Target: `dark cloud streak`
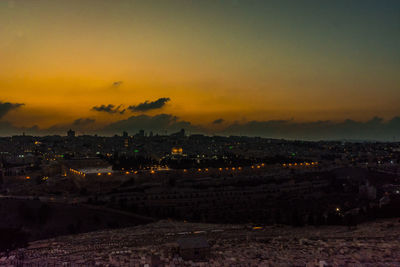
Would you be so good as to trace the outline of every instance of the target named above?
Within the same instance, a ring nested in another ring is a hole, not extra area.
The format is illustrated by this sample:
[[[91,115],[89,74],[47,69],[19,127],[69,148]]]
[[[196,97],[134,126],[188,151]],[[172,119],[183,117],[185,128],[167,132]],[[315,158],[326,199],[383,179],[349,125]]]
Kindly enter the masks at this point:
[[[225,122],[225,120],[221,118],[215,120],[211,123],[216,124],[223,124],[221,123]]]
[[[143,112],[156,109],[160,109],[160,108],[164,107],[167,102],[170,101],[170,98],[164,97],[151,102],[148,101],[148,100],[144,102],[137,105],[132,105],[127,108],[133,112]]]
[[[111,114],[119,113],[120,114],[124,114],[125,110],[126,109],[121,109],[122,105],[116,106],[112,104],[107,104],[109,105],[94,106],[91,110],[95,111],[108,113]]]
[[[77,126],[84,126],[95,123],[95,119],[87,118],[78,118],[80,119],[76,119],[72,124],[72,125]]]
[[[20,103],[16,103],[4,102],[0,101],[0,119],[6,115],[6,114],[12,110],[17,109],[26,104]]]

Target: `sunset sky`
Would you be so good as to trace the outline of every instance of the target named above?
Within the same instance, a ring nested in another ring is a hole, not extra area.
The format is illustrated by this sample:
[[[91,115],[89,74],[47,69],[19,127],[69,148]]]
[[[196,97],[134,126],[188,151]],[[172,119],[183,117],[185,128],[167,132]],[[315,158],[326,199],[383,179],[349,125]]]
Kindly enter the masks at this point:
[[[110,131],[119,131],[124,127],[131,131],[141,127],[150,128],[157,120],[168,119],[166,129],[171,131],[184,125],[210,133],[223,132],[241,126],[240,134],[263,134],[263,127],[271,128],[270,122],[288,121],[293,126],[327,121],[331,124],[344,124],[348,118],[355,123],[377,122],[399,130],[400,99],[400,1],[376,0],[299,1],[213,0],[145,0],[141,1],[79,0],[24,0],[2,0],[0,6],[0,134],[4,135],[31,129],[60,131],[72,127],[81,132]],[[246,131],[251,122],[265,125],[255,132]]]

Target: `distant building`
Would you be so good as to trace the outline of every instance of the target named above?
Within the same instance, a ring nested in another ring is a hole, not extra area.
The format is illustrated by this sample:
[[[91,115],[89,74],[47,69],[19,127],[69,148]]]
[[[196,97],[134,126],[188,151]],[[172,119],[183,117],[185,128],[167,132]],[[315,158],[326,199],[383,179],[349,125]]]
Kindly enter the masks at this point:
[[[174,155],[182,155],[183,153],[183,149],[180,147],[173,147],[171,150],[171,154]]]
[[[123,132],[123,137],[126,138],[128,137],[128,132],[124,131]]]
[[[129,140],[130,139],[126,138],[124,140],[124,147],[127,148],[129,147]]]
[[[179,253],[181,257],[185,260],[192,260],[199,261],[206,260],[210,253],[210,247],[205,237],[200,236],[198,237],[191,237],[178,239],[177,241],[179,248]]]
[[[70,137],[75,137],[75,131],[74,131],[71,129],[67,132],[67,136]]]
[[[143,130],[139,130],[139,132],[135,135],[138,137],[144,137],[145,135],[145,131]]]
[[[171,134],[172,137],[183,138],[185,137],[185,129],[181,129],[179,132]]]
[[[62,169],[62,174],[67,175],[67,174],[76,176],[80,176],[84,177],[89,175],[93,176],[110,175],[113,173],[112,166],[108,162],[103,160],[99,158],[73,158],[75,159],[64,160],[61,167]]]

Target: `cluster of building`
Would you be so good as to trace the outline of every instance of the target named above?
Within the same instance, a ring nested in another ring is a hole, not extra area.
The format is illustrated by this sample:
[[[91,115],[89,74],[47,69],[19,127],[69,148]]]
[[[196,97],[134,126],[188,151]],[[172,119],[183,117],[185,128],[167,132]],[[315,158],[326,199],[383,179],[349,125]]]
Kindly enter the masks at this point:
[[[323,208],[323,212],[346,205],[345,209],[359,208],[364,199],[379,205],[385,205],[399,192],[400,184],[400,143],[367,142],[363,143],[326,141],[312,142],[269,139],[259,137],[187,135],[184,130],[168,135],[154,135],[141,131],[132,136],[125,132],[120,136],[107,137],[97,136],[77,136],[71,129],[66,136],[17,136],[0,138],[0,193],[10,195],[49,195],[81,197],[82,201],[100,204],[160,218],[175,218],[206,221],[217,221],[244,218],[274,223],[277,217],[293,217],[293,214],[277,214],[277,204],[295,207],[306,217],[322,207],[304,208],[317,201]],[[378,179],[371,177],[371,173],[378,173],[384,177]]]
[[[49,266],[233,266],[305,265],[314,266],[362,264],[383,265],[398,264],[400,243],[392,237],[400,230],[399,222],[379,223],[351,231],[343,226],[325,226],[335,224],[356,225],[358,219],[396,216],[400,202],[400,144],[375,142],[339,142],[329,141],[309,142],[233,136],[186,135],[184,130],[170,135],[156,135],[142,131],[132,136],[125,132],[120,136],[107,137],[95,136],[77,136],[71,129],[66,136],[17,136],[0,138],[0,197],[7,196],[29,201],[32,196],[44,202],[63,202],[67,205],[81,204],[95,208],[145,216],[156,220],[165,219],[156,223],[125,229],[96,232],[32,242],[28,248],[15,250],[8,254],[0,254],[0,265]],[[300,229],[277,226],[277,224],[309,225]],[[214,225],[209,223],[243,223],[239,225]],[[323,225],[317,232],[311,225]],[[381,231],[370,231],[368,227],[374,227]],[[204,223],[195,224],[187,221]]]
[[[399,174],[400,143],[394,143],[368,142],[360,143],[325,141],[313,142],[283,140],[254,137],[232,136],[227,137],[219,136],[192,135],[187,136],[184,130],[170,135],[159,135],[147,134],[143,131],[131,136],[126,131],[120,136],[106,137],[85,135],[76,137],[74,131],[70,130],[66,136],[50,136],[38,137],[26,135],[0,138],[0,177],[9,176],[31,177],[40,175],[44,176],[51,176],[61,173],[61,168],[66,160],[80,160],[83,164],[85,158],[101,158],[112,164],[114,169],[130,171],[129,164],[125,167],[121,164],[122,158],[140,162],[139,158],[144,158],[143,162],[131,166],[135,166],[135,170],[156,167],[188,169],[192,168],[204,170],[211,167],[227,168],[237,168],[259,164],[263,162],[267,164],[280,164],[284,167],[298,168],[318,164],[322,167],[333,166],[352,166],[370,168],[376,168],[386,172]],[[109,173],[110,171],[101,168],[99,172]]]
[[[355,143],[351,142],[323,141],[316,142],[296,141],[239,136],[225,136],[186,135],[184,130],[170,135],[157,135],[147,134],[143,131],[131,136],[126,131],[120,136],[109,137],[84,135],[76,137],[74,131],[70,130],[66,136],[17,136],[0,138],[0,158],[3,164],[3,172],[16,175],[24,173],[31,167],[39,165],[42,167],[65,159],[78,158],[88,158],[101,157],[106,159],[118,157],[139,157],[152,158],[156,163],[174,160],[181,160],[181,166],[185,159],[190,159],[199,164],[203,162],[216,162],[231,165],[242,160],[247,165],[260,163],[264,160],[274,163],[286,164],[285,166],[307,165],[316,162],[344,165],[375,167],[394,171],[398,170],[400,147],[400,143],[364,142]],[[235,158],[240,159],[235,162]]]

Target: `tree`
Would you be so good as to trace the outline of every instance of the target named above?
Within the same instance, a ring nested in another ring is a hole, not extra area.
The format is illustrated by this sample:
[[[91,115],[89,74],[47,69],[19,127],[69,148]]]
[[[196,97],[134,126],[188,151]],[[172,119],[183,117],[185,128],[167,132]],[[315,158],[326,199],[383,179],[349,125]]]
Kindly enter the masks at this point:
[[[0,228],[0,251],[8,251],[21,247],[26,247],[28,244],[28,239],[29,235],[25,232],[20,229],[14,228]]]
[[[50,217],[52,213],[52,209],[48,204],[44,203],[43,202],[39,209],[37,215],[38,215],[38,219],[39,223],[43,224],[47,222],[47,221]]]

